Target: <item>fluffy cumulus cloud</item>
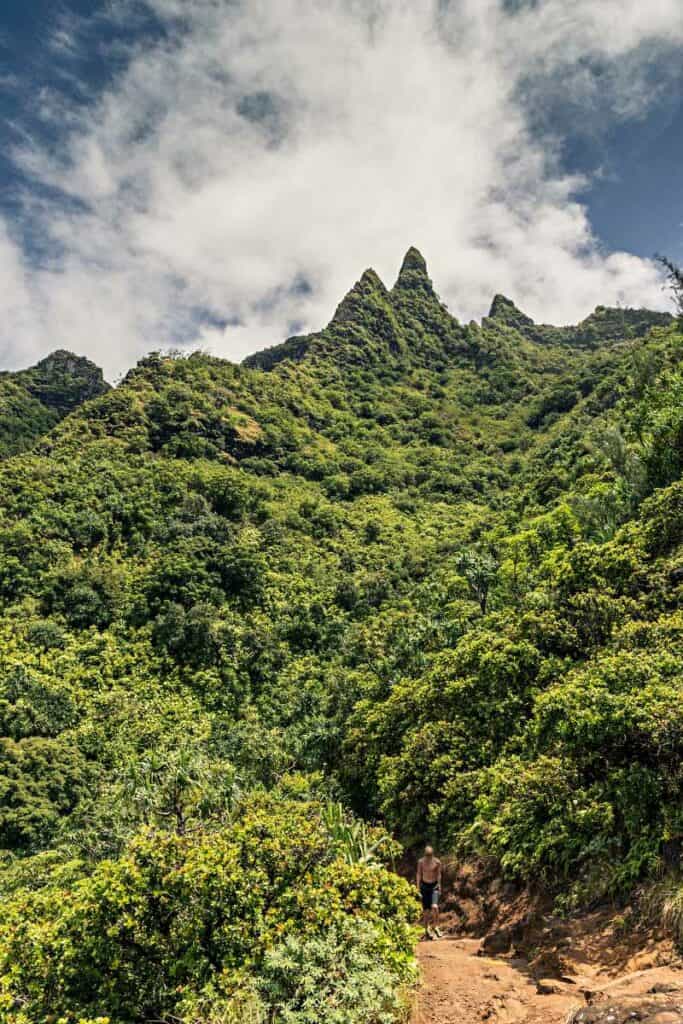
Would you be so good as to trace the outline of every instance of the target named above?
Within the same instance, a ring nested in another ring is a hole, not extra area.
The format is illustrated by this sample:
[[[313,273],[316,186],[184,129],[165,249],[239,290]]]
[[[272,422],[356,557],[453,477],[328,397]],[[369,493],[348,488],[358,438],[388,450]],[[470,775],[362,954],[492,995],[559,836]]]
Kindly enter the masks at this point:
[[[163,32],[130,46],[123,69],[95,101],[64,109],[47,100],[45,118],[59,118],[58,145],[25,147],[15,153],[32,188],[23,216],[44,241],[40,262],[24,251],[14,223],[0,230],[0,266],[6,310],[0,328],[0,354],[16,365],[59,345],[90,354],[115,374],[151,348],[180,344],[205,347],[233,359],[328,321],[340,297],[369,264],[391,285],[404,249],[416,243],[426,255],[438,290],[454,313],[464,318],[485,314],[493,292],[503,291],[538,319],[567,323],[582,318],[599,302],[663,307],[662,284],[652,263],[628,254],[604,252],[593,235],[582,198],[591,182],[563,175],[558,155],[563,131],[542,116],[549,96],[567,95],[574,117],[637,118],[648,108],[683,46],[683,7],[674,0],[449,0],[145,0]],[[78,34],[69,34],[69,51],[79,48]],[[114,4],[112,14],[126,17],[127,6]]]

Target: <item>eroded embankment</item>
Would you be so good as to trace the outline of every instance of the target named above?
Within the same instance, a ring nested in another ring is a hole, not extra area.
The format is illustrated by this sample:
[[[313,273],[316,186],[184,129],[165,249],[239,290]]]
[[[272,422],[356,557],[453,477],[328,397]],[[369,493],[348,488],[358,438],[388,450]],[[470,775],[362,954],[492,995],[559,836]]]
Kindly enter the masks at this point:
[[[683,1024],[683,964],[672,944],[663,934],[636,924],[630,910],[603,909],[590,914],[565,918],[553,916],[545,899],[486,876],[485,866],[463,868],[449,878],[444,927],[447,936],[439,942],[421,942],[418,952],[423,974],[423,985],[416,998],[412,1024],[507,1024],[511,1022],[561,1024],[570,1019],[577,1024],[625,1024],[635,1020],[651,1024]]]

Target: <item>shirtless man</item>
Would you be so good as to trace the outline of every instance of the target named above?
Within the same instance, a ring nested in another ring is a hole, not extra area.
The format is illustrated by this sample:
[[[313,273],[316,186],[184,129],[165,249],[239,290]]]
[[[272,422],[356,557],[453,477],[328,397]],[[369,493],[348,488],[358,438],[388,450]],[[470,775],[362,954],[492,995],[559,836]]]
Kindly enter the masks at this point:
[[[439,928],[439,901],[442,882],[442,862],[434,856],[434,852],[432,846],[426,846],[423,857],[418,861],[416,884],[421,897],[423,912],[423,921],[426,939],[441,938],[442,934]]]

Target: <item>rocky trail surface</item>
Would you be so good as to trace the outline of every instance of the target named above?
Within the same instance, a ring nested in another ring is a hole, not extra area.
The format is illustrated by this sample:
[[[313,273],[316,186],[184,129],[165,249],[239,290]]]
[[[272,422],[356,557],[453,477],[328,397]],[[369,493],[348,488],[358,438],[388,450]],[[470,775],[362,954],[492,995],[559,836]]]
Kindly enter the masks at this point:
[[[481,867],[465,866],[450,876],[443,925],[446,935],[441,941],[424,941],[417,945],[423,983],[416,996],[411,1024],[584,1024],[683,1024],[683,960],[668,936],[640,919],[631,907],[618,910],[607,907],[585,915],[557,917],[547,902],[494,878],[487,878]]]
[[[622,1024],[639,1021],[649,1024],[683,1024],[683,969],[679,962],[627,972],[615,978],[596,965],[580,964],[581,971],[559,978],[539,978],[527,959],[513,956],[499,957],[482,955],[482,942],[472,938],[448,937],[438,942],[420,943],[418,953],[423,975],[423,986],[417,997],[412,1024],[513,1024],[518,1021],[528,1024]]]
[[[419,956],[425,983],[419,995],[413,1024],[479,1024],[483,1021],[499,1022],[534,1021],[564,1021],[575,999],[574,993],[539,995],[536,983],[521,962],[477,955],[481,944],[476,939],[446,938],[438,942],[420,943]]]

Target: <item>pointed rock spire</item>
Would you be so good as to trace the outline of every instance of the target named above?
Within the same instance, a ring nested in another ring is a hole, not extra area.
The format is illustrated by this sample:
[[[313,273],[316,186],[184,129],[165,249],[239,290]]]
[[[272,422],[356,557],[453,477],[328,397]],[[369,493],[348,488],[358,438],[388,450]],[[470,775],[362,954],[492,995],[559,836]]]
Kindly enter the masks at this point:
[[[370,268],[365,271],[360,279],[353,287],[338,306],[331,323],[338,323],[354,319],[362,307],[376,304],[378,299],[383,302],[388,296],[387,289],[375,271]]]
[[[426,261],[420,252],[416,247],[411,246],[405,255],[400,273],[401,275],[407,272],[416,272],[428,277]]]
[[[494,298],[491,307],[488,318],[496,320],[500,324],[518,329],[525,326],[532,326],[535,322],[515,306],[511,300],[501,294],[497,294]]]
[[[325,339],[334,343],[329,352],[338,354],[338,358],[366,363],[386,361],[388,356],[397,356],[403,348],[403,340],[400,327],[387,289],[375,271],[368,269],[339,305],[331,322],[322,334]]]
[[[388,294],[384,284],[379,276],[373,268],[369,268],[364,271],[358,284],[365,291],[379,291],[384,295]]]
[[[411,247],[405,255],[395,287],[397,291],[421,290],[433,295],[433,286],[429,276],[425,259],[416,247]]]

